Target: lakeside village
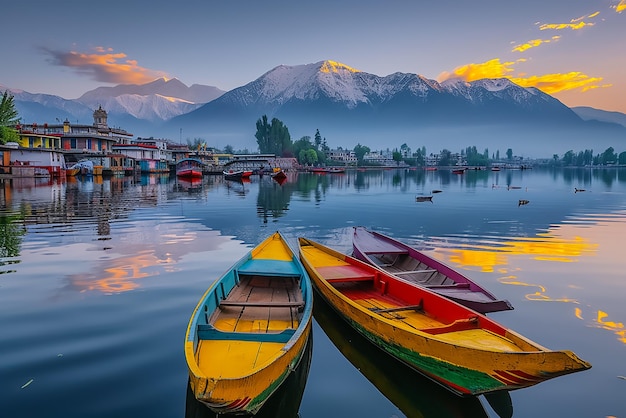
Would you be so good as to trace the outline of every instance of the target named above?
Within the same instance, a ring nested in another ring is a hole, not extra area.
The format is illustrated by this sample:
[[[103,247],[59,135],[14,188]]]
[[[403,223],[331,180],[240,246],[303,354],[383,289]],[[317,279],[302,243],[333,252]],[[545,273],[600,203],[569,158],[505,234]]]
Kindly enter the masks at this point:
[[[205,148],[191,149],[188,145],[178,144],[165,139],[143,138],[133,138],[133,134],[121,129],[108,126],[106,111],[100,107],[93,112],[93,125],[72,124],[67,120],[58,124],[16,124],[19,141],[0,144],[0,178],[41,177],[62,178],[79,174],[88,174],[108,176],[121,176],[175,172],[177,163],[183,160],[192,158],[200,161],[202,174],[219,174],[244,170],[256,173],[260,171],[318,171],[322,168],[301,166],[295,158],[286,158],[268,154],[232,154],[215,152]],[[354,151],[340,149],[327,152],[327,165],[322,169],[337,172],[357,165],[357,158]],[[392,151],[368,152],[363,159],[365,166],[409,168],[408,164],[393,158]],[[439,155],[430,155],[425,162],[425,170],[435,170],[439,163]],[[468,169],[461,155],[451,154],[457,168]],[[510,168],[525,168],[518,163],[512,163]]]

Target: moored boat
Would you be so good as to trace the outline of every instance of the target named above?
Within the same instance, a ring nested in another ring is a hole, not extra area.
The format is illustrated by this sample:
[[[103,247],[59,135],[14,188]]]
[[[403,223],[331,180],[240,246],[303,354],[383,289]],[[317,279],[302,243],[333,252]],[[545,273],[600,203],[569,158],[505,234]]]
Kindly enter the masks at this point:
[[[253,172],[252,170],[227,170],[222,172],[225,178],[232,179],[249,179]]]
[[[546,348],[501,325],[490,318],[416,284],[403,280],[369,264],[303,237],[298,239],[300,258],[311,278],[314,288],[329,305],[345,320],[362,335],[388,353],[457,394],[462,395],[476,395],[528,387],[556,377],[588,369],[592,366],[569,350],[555,351]]]
[[[354,227],[353,236],[353,256],[372,265],[376,266],[402,279],[416,283],[481,313],[486,313],[514,309],[509,301],[497,298],[490,292],[461,273],[408,245],[387,235],[362,227]]]
[[[178,177],[189,178],[201,178],[203,174],[202,171],[202,163],[199,159],[191,158],[184,158],[177,161],[176,164],[176,174]]]
[[[255,414],[301,361],[311,332],[312,304],[313,298],[310,278],[282,235],[277,231],[239,260],[221,277],[210,286],[194,310],[188,325],[185,344],[185,355],[189,372],[189,381],[195,397],[217,414]]]

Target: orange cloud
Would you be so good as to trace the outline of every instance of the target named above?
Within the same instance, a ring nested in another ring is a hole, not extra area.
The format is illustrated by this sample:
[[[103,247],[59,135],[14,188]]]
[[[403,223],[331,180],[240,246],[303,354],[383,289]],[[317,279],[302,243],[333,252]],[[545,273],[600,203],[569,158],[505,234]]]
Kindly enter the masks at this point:
[[[472,63],[455,68],[452,73],[446,72],[441,73],[436,79],[441,82],[451,78],[459,78],[468,82],[486,78],[511,78],[506,75],[514,70],[510,67],[516,63],[514,62],[509,62],[501,63],[499,59],[494,59],[481,63]]]
[[[67,52],[44,49],[44,52],[51,56],[51,63],[55,65],[71,68],[80,74],[86,75],[97,81],[109,83],[128,84],[143,84],[152,81],[157,78],[166,77],[166,73],[159,71],[147,69],[138,65],[136,60],[127,59],[126,53],[115,53],[112,48],[97,47],[90,53],[82,53],[74,51]]]
[[[506,78],[523,87],[535,87],[548,94],[553,94],[563,91],[579,89],[583,92],[596,88],[610,87],[610,84],[601,84],[602,77],[591,77],[581,72],[558,73],[535,76],[512,76],[510,73],[514,72],[513,64],[514,65],[525,60],[519,60],[515,62],[507,62],[501,63],[499,59],[493,59],[483,63],[474,63],[461,66],[456,68],[452,73],[448,72],[441,73],[437,78],[440,83],[451,78],[458,78],[468,82],[486,78]]]
[[[557,42],[560,38],[560,36],[556,35],[558,36],[554,36],[550,39],[544,39],[546,40],[538,39],[530,40],[523,44],[520,44],[516,46],[512,49],[512,52],[523,52],[531,48],[533,48],[539,46],[544,43]]]
[[[544,24],[540,25],[539,30],[546,30],[550,29],[557,30],[570,29],[575,30],[579,30],[587,26],[593,26],[596,24],[590,22],[588,23],[581,21],[577,23],[571,23],[549,24]]]

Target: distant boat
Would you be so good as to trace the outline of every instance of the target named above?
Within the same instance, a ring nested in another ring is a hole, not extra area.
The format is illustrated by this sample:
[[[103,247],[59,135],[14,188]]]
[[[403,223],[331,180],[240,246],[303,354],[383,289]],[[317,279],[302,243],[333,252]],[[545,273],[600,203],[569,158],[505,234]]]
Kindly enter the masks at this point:
[[[202,163],[199,159],[191,158],[185,158],[176,162],[176,176],[184,178],[202,178]]]
[[[454,174],[464,174],[466,170],[467,169],[463,168],[461,169],[453,169],[452,172]]]
[[[223,173],[224,177],[232,179],[249,179],[253,172],[252,170],[225,170],[227,171],[223,171]]]
[[[67,171],[67,175],[71,176],[84,175],[94,175],[94,163],[91,161],[86,159],[78,162],[70,167]]]
[[[500,167],[493,167],[492,166],[491,171],[499,171],[501,170]]]
[[[380,268],[404,280],[410,281],[430,289],[434,292],[453,300],[481,313],[510,310],[514,308],[508,301],[496,298],[493,294],[464,275],[410,246],[387,235],[361,227],[354,227],[353,236],[353,253],[354,257]]]
[[[312,281],[316,293],[338,313],[340,317],[371,342],[387,353],[459,395],[478,395],[530,387],[552,378],[590,369],[591,365],[569,350],[550,350],[509,329],[490,318],[421,286],[398,278],[378,268],[306,238],[298,238],[300,257]]]
[[[310,341],[312,322],[313,297],[311,281],[303,266],[280,232],[275,232],[241,258],[223,275],[212,283],[194,310],[187,328],[185,344],[185,356],[188,367],[190,385],[196,398],[217,414],[233,414],[254,415],[298,366]]]
[[[278,183],[282,185],[285,181],[286,181],[287,177],[286,173],[281,169],[280,168],[276,169],[276,167],[271,174],[272,179],[273,179]]]
[[[529,200],[521,199],[520,199],[518,203],[518,206],[527,205],[529,202]]]
[[[326,173],[344,173],[345,169],[344,168],[336,167],[313,167],[309,169],[310,172],[317,173],[325,174]]]
[[[424,202],[428,201],[432,202],[432,200],[433,196],[416,196],[416,201],[419,202]]]

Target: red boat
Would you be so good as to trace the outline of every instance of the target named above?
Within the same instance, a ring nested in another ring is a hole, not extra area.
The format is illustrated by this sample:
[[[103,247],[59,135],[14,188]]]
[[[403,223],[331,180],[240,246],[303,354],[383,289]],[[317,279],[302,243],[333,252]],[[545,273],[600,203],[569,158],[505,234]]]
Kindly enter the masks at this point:
[[[185,158],[180,160],[176,164],[176,176],[184,178],[202,178],[202,163],[200,160],[193,158]]]
[[[360,227],[354,227],[353,240],[353,256],[390,273],[401,279],[415,283],[481,313],[510,310],[514,307],[506,300],[498,299],[488,291],[460,273],[408,245],[383,234]]]

